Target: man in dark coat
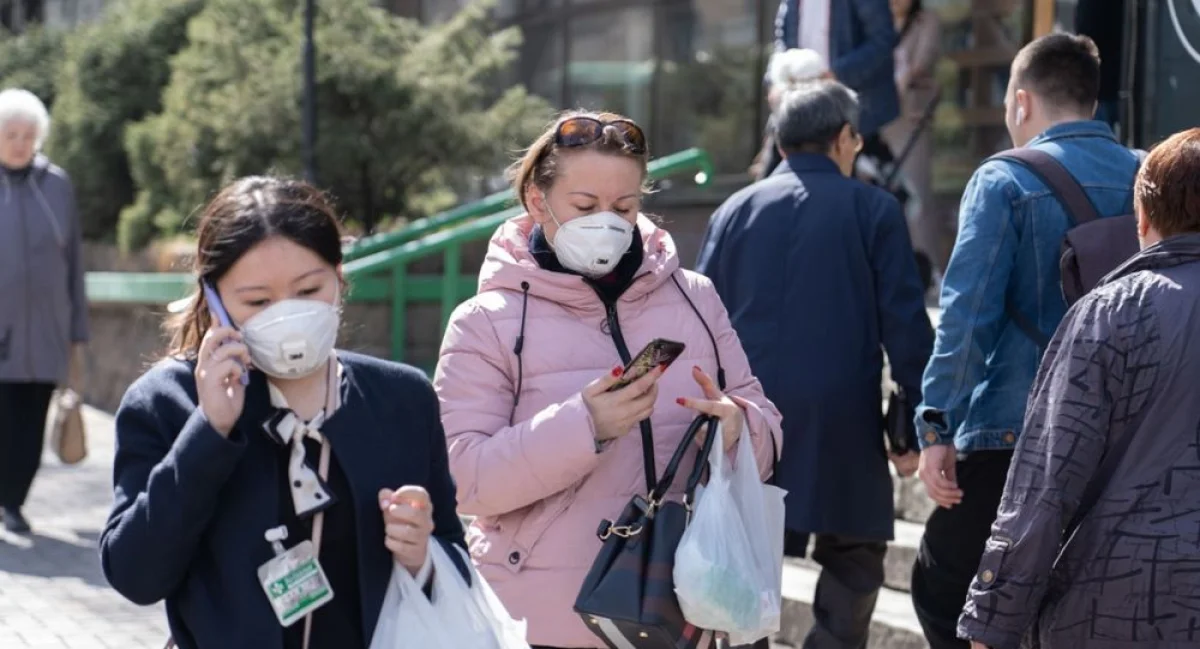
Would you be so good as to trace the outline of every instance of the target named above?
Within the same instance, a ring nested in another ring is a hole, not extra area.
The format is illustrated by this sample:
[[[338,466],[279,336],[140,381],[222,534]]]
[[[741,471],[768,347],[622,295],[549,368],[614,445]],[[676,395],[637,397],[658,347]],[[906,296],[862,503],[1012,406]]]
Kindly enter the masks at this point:
[[[1169,137],[1149,154],[1136,181],[1135,199],[1142,250],[1069,310],[1043,357],[997,514],[956,631],[976,648],[1015,649],[1027,637],[1043,649],[1167,648],[1200,646],[1200,569],[1200,439],[1200,399],[1200,347],[1197,343],[1200,283],[1200,128]]]
[[[803,556],[811,533],[817,535],[813,557],[823,566],[815,601],[816,623],[804,647],[864,647],[878,590],[883,584],[883,558],[893,533],[893,493],[881,417],[883,352],[886,348],[894,380],[919,402],[921,373],[934,341],[904,217],[897,201],[884,191],[848,177],[862,139],[857,132],[858,104],[854,93],[837,81],[816,81],[785,94],[775,118],[785,162],[772,176],[733,195],[712,217],[696,268],[711,278],[728,309],[756,376],[782,413],[785,439],[777,480],[788,492],[786,553]],[[896,459],[903,472],[913,471],[912,456]]]

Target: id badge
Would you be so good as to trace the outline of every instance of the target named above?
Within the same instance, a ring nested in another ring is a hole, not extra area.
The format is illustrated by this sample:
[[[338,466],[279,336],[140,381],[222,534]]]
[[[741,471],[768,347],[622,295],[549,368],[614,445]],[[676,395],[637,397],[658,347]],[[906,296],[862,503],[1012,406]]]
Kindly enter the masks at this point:
[[[257,576],[282,627],[288,627],[333,599],[334,595],[324,572],[315,554],[312,541],[306,540],[296,546],[281,553],[259,567]]]

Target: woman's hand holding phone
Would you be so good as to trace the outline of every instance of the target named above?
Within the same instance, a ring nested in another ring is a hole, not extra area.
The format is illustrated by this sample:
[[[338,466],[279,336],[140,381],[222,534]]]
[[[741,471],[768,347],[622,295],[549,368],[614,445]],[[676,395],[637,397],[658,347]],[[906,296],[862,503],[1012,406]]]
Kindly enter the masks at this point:
[[[195,372],[195,376],[200,408],[211,426],[222,435],[228,437],[243,410],[246,388],[240,380],[250,362],[249,350],[241,341],[241,334],[231,327],[216,327],[209,330],[201,342]]]
[[[658,366],[650,372],[625,386],[610,392],[611,388],[618,384],[623,373],[623,368],[618,366],[609,373],[586,386],[581,394],[592,420],[595,438],[601,442],[621,437],[631,431],[637,423],[651,416],[657,395],[657,382],[668,366],[664,364]]]

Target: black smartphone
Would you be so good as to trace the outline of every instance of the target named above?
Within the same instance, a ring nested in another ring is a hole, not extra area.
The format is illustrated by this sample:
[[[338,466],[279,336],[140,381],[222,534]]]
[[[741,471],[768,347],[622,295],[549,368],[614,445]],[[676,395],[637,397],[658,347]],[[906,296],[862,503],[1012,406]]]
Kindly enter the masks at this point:
[[[608,390],[609,392],[617,390],[644,376],[661,364],[674,362],[682,353],[686,347],[685,343],[658,338],[649,342],[625,368],[618,382]]]

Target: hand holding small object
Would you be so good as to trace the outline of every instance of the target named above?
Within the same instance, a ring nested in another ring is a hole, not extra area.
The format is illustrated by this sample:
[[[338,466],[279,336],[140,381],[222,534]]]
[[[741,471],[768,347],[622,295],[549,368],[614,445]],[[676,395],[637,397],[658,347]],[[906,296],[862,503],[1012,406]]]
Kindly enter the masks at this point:
[[[424,565],[429,548],[429,543],[434,527],[432,515],[433,507],[428,493],[423,487],[409,485],[394,491],[387,489],[380,490],[378,497],[384,521],[385,531],[384,543],[395,559],[415,576]]]

